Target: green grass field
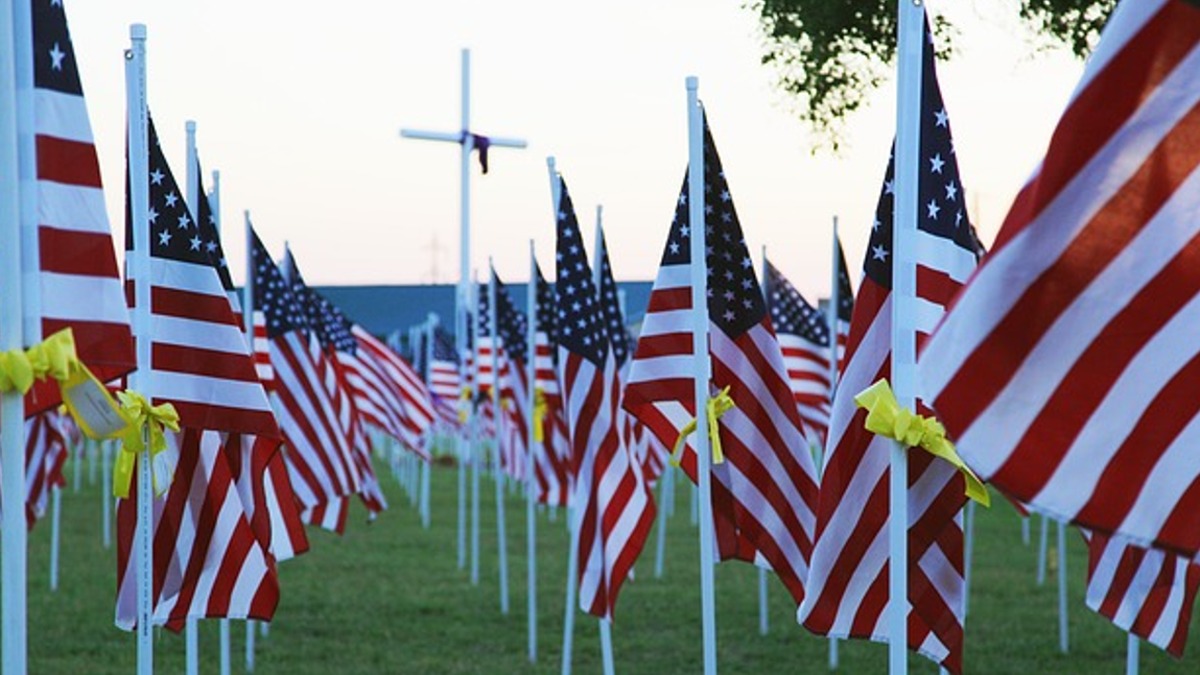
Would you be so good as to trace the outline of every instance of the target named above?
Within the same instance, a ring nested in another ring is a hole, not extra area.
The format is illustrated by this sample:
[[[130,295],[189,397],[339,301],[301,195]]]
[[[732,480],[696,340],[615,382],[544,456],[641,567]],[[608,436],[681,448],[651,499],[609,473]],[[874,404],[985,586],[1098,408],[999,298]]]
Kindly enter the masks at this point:
[[[538,517],[539,660],[535,666],[526,661],[526,551],[523,500],[511,493],[507,499],[511,606],[507,617],[499,612],[493,483],[482,480],[481,583],[473,587],[456,562],[456,474],[453,468],[438,467],[433,470],[432,528],[422,529],[415,509],[386,468],[378,466],[392,508],[372,524],[365,523],[365,511],[356,502],[344,537],[310,529],[311,552],[281,565],[281,603],[268,637],[258,639],[256,673],[558,673],[560,668],[567,541],[563,513],[552,523],[545,512]],[[980,509],[965,662],[968,673],[1116,673],[1124,671],[1125,635],[1083,606],[1086,553],[1078,533],[1068,532],[1071,654],[1058,652],[1054,558],[1046,586],[1035,584],[1037,525],[1031,546],[1022,545],[1019,518],[1007,504],[999,500],[991,510]],[[62,555],[59,591],[48,591],[50,519],[40,521],[29,537],[29,673],[132,673],[136,662],[134,637],[112,627],[116,553],[101,543],[101,486],[85,479],[78,494],[68,485],[62,499]],[[688,519],[688,492],[680,486],[675,517],[668,521],[665,578],[653,579],[654,532],[635,572],[621,593],[613,632],[616,669],[622,673],[695,673],[701,670],[697,536]],[[757,571],[742,563],[726,563],[716,567],[719,671],[723,673],[824,672],[828,641],[809,634],[794,623],[794,607],[779,583],[770,580],[770,634],[758,634]],[[855,640],[841,643],[841,673],[885,673],[886,647]],[[576,614],[575,672],[600,673],[598,626],[590,616]],[[1190,656],[1179,662],[1144,644],[1141,663],[1144,673],[1200,673],[1199,645],[1193,643]],[[162,632],[156,642],[157,672],[183,673],[183,636]],[[218,672],[217,621],[205,621],[201,627],[202,673]],[[233,672],[243,672],[244,623],[233,623]],[[913,673],[937,673],[932,664],[913,656]]]

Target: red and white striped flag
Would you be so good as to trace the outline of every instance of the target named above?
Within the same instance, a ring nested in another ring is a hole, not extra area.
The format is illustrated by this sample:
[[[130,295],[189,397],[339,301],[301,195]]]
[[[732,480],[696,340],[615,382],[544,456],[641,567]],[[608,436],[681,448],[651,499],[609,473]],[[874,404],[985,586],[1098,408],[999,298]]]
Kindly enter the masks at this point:
[[[834,397],[818,513],[818,528],[806,598],[798,616],[806,628],[820,635],[887,640],[888,572],[889,458],[894,442],[865,430],[866,411],[855,406],[854,396],[891,373],[893,284],[892,245],[895,165],[890,160],[864,262],[864,278],[855,299],[844,368]],[[908,452],[908,646],[953,672],[962,671],[963,537],[961,518],[965,487],[961,475],[948,463],[918,449]],[[953,294],[975,269],[979,247],[969,223],[952,146],[948,120],[937,83],[931,39],[926,28],[921,91],[919,209],[916,227],[916,299],[904,329],[915,331],[918,347],[932,330]],[[930,413],[918,400],[919,413]]]
[[[578,582],[580,607],[586,612],[611,620],[619,591],[643,547],[654,518],[655,508],[649,486],[642,474],[641,467],[622,442],[618,421],[619,390],[616,365],[604,315],[584,250],[568,190],[562,182],[557,227],[558,359],[576,479],[571,499],[573,530],[578,539]]]
[[[695,417],[692,327],[692,264],[706,265],[711,389],[727,388],[734,405],[720,417],[718,426],[725,462],[712,464],[712,511],[719,558],[764,561],[773,569],[798,604],[802,600],[814,530],[814,509],[817,497],[816,469],[804,438],[804,428],[792,398],[780,346],[773,329],[713,141],[705,123],[704,135],[705,223],[690,223],[685,180],[637,345],[623,405],[658,437],[665,447],[673,447],[682,430]],[[710,250],[704,262],[690,259],[690,234],[693,226],[705,226]],[[696,455],[689,442],[680,464],[694,483],[697,479]]]
[[[354,457],[353,443],[343,427],[338,407],[325,386],[326,378],[333,366],[319,345],[307,335],[309,325],[303,309],[255,233],[251,232],[251,262],[254,273],[254,310],[264,312],[275,378],[274,392],[279,404],[279,423],[285,439],[288,470],[295,495],[307,517],[304,521],[325,526],[332,524],[337,532],[345,518],[324,518],[325,513],[338,510],[343,499],[361,490],[361,474]],[[313,516],[314,509],[322,512],[319,517]]]
[[[149,125],[149,222],[128,225],[150,229],[149,299],[133,297],[134,279],[127,280],[131,303],[150,302],[150,321],[152,393],[155,402],[170,402],[179,413],[182,432],[169,435],[170,450],[178,464],[170,488],[154,505],[155,585],[154,621],[178,629],[186,618],[249,618],[271,620],[278,598],[278,584],[270,548],[270,521],[257,496],[261,493],[261,473],[280,445],[280,432],[264,390],[257,377],[249,347],[228,297],[233,288],[214,223],[207,217],[195,223],[161,150],[152,121]],[[118,573],[117,626],[132,630],[136,619],[136,562],[130,557],[137,517],[136,490],[130,489],[131,497],[118,503]]]
[[[830,332],[827,319],[810,304],[778,269],[768,261],[765,265],[764,291],[768,309],[779,340],[793,396],[805,426],[814,436],[813,441],[823,445],[827,433],[831,401]]]
[[[36,250],[37,274],[26,279],[36,279],[37,293],[27,293],[23,308],[26,326],[36,326],[43,337],[71,326],[79,357],[105,383],[127,374],[136,367],[129,314],[117,265],[91,126],[62,2],[32,2],[34,73],[34,129],[20,131],[32,135],[37,158],[37,219],[32,221],[36,231],[24,233],[26,254]],[[50,379],[35,385],[26,402],[31,411],[44,410],[59,403],[58,386]]]
[[[932,338],[919,367],[924,392],[978,476],[1043,511],[1102,533],[1119,534],[1134,543],[1195,557],[1200,553],[1200,466],[1194,450],[1200,435],[1200,351],[1198,310],[1200,231],[1200,140],[1200,7],[1180,0],[1119,3],[1051,140],[1045,159],[1013,204],[989,256]]]
[[[1107,618],[1120,628],[1146,640],[1178,658],[1183,655],[1197,590],[1200,585],[1200,566],[1183,557],[1158,550],[1136,546],[1121,538],[1083,531],[1089,547],[1086,601],[1089,608]]]
[[[459,361],[451,338],[436,326],[433,330],[433,342],[429,368],[428,387],[436,418],[446,428],[455,429],[459,426],[458,409],[461,388],[459,370]]]
[[[359,496],[372,516],[387,508],[386,501],[370,461],[371,446],[357,402],[356,392],[349,382],[348,368],[342,360],[342,353],[356,349],[356,341],[349,329],[350,322],[327,300],[311,290],[301,276],[291,251],[286,249],[282,266],[294,296],[305,312],[310,330],[309,349],[313,356],[325,364],[320,381],[331,401],[336,412],[336,424],[348,441],[352,452],[353,466],[360,478]],[[331,522],[329,515],[320,516],[316,511],[306,510],[302,515],[308,522],[325,527]],[[339,513],[337,532],[342,533],[348,504],[342,503],[335,510],[332,506],[325,511]]]

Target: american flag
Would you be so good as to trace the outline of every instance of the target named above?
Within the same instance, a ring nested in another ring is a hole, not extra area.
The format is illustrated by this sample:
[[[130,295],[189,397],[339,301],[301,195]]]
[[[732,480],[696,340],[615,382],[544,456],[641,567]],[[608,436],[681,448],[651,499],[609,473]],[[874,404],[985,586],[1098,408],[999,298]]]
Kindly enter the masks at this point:
[[[618,371],[619,381],[623,384],[628,379],[633,343],[625,323],[619,299],[619,294],[612,270],[603,228],[597,222],[595,258],[598,262],[598,289]],[[642,467],[644,476],[650,485],[654,486],[667,464],[667,451],[644,426],[621,406],[618,411],[618,424],[623,436],[623,442]]]
[[[561,182],[561,194],[557,224],[557,291],[558,365],[571,441],[575,480],[571,501],[573,530],[578,542],[578,584],[580,608],[599,617],[612,618],[618,594],[643,547],[654,518],[655,508],[649,487],[642,474],[640,465],[623,444],[617,424],[620,393],[615,361],[601,304],[586,257],[573,207],[565,182]]]
[[[779,340],[793,396],[805,426],[814,436],[813,440],[823,446],[828,427],[831,398],[830,345],[830,328],[826,316],[813,307],[779,270],[768,261],[765,265],[765,295],[768,309]]]
[[[634,357],[624,405],[669,448],[686,424],[694,418],[691,265],[704,263],[707,274],[709,353],[712,369],[710,392],[727,387],[735,406],[721,416],[718,427],[726,461],[712,466],[712,508],[719,558],[765,561],[774,570],[798,604],[803,597],[813,532],[813,513],[817,492],[816,471],[804,437],[804,427],[791,396],[781,350],[773,329],[713,140],[705,123],[704,136],[706,261],[691,260],[690,237],[694,225],[689,218],[686,176]],[[680,464],[694,483],[697,479],[696,455],[689,444]]]
[[[1115,625],[1148,641],[1178,658],[1183,655],[1197,590],[1200,586],[1200,566],[1183,557],[1159,550],[1136,546],[1123,539],[1084,531],[1089,547],[1086,601],[1088,607],[1112,621]]]
[[[493,270],[492,275],[496,305],[495,309],[496,331],[501,347],[500,356],[503,363],[501,373],[503,380],[501,387],[503,420],[501,441],[505,466],[515,479],[524,480],[525,476],[528,442],[528,416],[531,412],[528,405],[529,379],[526,365],[527,361],[528,322],[525,314],[518,309],[507,289]]]
[[[920,367],[923,389],[978,476],[1041,510],[1098,532],[1122,535],[1134,543],[1198,558],[1200,543],[1200,462],[1195,461],[1200,390],[1196,305],[1198,228],[1200,145],[1194,139],[1198,125],[1200,9],[1188,1],[1160,0],[1118,5],[1052,137],[1044,161],[1013,203],[989,258],[958,297],[927,348]]]
[[[835,238],[836,258],[838,281],[838,306],[836,312],[836,332],[838,367],[839,374],[844,367],[845,348],[848,338],[854,303],[854,296],[843,249],[839,238]]]
[[[450,336],[436,326],[433,330],[432,349],[429,371],[428,384],[435,413],[438,420],[448,427],[454,428],[458,426],[458,400],[460,393],[459,359]]]
[[[351,440],[344,431],[335,405],[324,385],[324,375],[333,368],[321,348],[310,349],[309,324],[302,308],[256,234],[251,231],[251,264],[254,271],[254,309],[264,313],[271,352],[271,362],[276,375],[274,391],[279,403],[279,421],[285,440],[289,473],[297,500],[308,513],[305,520],[340,532],[344,522],[342,507],[347,496],[358,492],[361,487],[361,477],[354,458]]]
[[[25,419],[25,482],[26,496],[25,511],[28,529],[32,529],[34,525],[46,512],[51,491],[65,485],[62,469],[68,454],[68,438],[63,426],[65,419],[58,411],[52,409]]]
[[[818,511],[818,538],[814,546],[808,593],[800,613],[802,624],[817,634],[887,641],[888,570],[889,454],[894,442],[864,430],[866,411],[856,408],[853,397],[881,378],[890,377],[892,318],[892,242],[895,166],[889,162],[864,263],[864,277],[855,302],[844,368],[834,399]],[[908,452],[908,599],[911,605],[908,623],[908,646],[953,672],[962,671],[963,537],[961,518],[965,487],[961,475],[948,463],[920,450]],[[919,173],[915,312],[908,317],[919,347],[938,321],[950,299],[976,266],[978,245],[968,221],[946,113],[937,83],[930,35],[927,29],[923,59]],[[918,400],[920,413],[930,413]]]
[[[25,294],[24,310],[27,337],[48,336],[67,326],[73,329],[78,355],[102,381],[108,382],[128,373],[136,367],[128,310],[118,270],[91,126],[62,0],[32,0],[34,79],[34,129],[21,129],[21,135],[32,134],[37,160],[37,218],[31,222],[37,230],[23,234],[26,260],[37,260],[37,292]],[[59,392],[52,380],[34,387],[27,401],[30,410],[42,410],[58,404]]]
[[[536,304],[536,374],[535,385],[543,398],[545,411],[542,421],[542,451],[536,454],[539,503],[555,506],[566,506],[571,485],[570,442],[562,395],[556,372],[557,356],[556,303],[554,286],[545,280],[539,267],[535,262]]]
[[[257,378],[249,349],[226,292],[232,288],[216,229],[211,221],[195,222],[159,146],[153,122],[149,123],[149,223],[131,223],[127,201],[127,248],[132,248],[134,226],[150,229],[149,260],[151,365],[154,401],[172,403],[179,412],[182,431],[169,436],[169,451],[177,455],[175,477],[165,495],[154,500],[155,596],[154,621],[178,629],[186,618],[220,617],[271,620],[279,597],[267,514],[255,501],[262,488],[258,477],[278,448],[281,436],[266,394]],[[131,557],[136,520],[136,490],[129,491],[132,496],[118,504],[118,571],[117,626],[131,630],[136,620],[136,565]],[[133,297],[133,279],[127,280],[131,304],[148,300]]]
[[[403,402],[389,387],[386,377],[368,353],[359,354],[358,341],[351,330],[352,323],[329,301],[306,286],[292,260],[292,290],[306,305],[310,323],[318,344],[331,364],[326,380],[326,386],[334,400],[342,404],[341,422],[352,443],[355,463],[361,478],[360,498],[370,513],[377,514],[387,508],[387,503],[371,463],[371,445],[363,423],[370,423],[390,433],[401,434],[400,428],[406,423]]]

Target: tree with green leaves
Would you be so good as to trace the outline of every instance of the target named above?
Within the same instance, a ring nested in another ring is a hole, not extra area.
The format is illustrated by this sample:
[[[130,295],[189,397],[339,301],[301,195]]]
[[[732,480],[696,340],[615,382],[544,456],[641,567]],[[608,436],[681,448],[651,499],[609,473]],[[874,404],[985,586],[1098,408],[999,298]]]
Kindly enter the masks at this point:
[[[890,76],[896,48],[896,0],[750,0],[748,7],[757,13],[767,43],[762,62],[778,70],[780,87],[798,100],[800,116],[836,148],[842,121],[865,102],[874,89]],[[1070,49],[1076,56],[1084,57],[1095,44],[1105,21],[1115,6],[1117,0],[1019,0],[1019,15],[1033,30]],[[939,59],[952,55],[955,29],[947,17],[931,12],[931,21],[939,46]]]

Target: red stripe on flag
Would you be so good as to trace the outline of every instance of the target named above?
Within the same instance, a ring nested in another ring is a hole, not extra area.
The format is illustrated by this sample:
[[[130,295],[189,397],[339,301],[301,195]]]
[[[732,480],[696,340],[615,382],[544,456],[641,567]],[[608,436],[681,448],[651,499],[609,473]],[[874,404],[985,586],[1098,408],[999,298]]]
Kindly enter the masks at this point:
[[[98,188],[102,187],[100,171],[94,144],[38,135],[36,141],[38,179],[66,184]]]
[[[120,276],[112,252],[112,237],[106,232],[84,232],[76,230],[64,230],[43,225],[38,228],[40,270],[45,272],[116,279]]]

